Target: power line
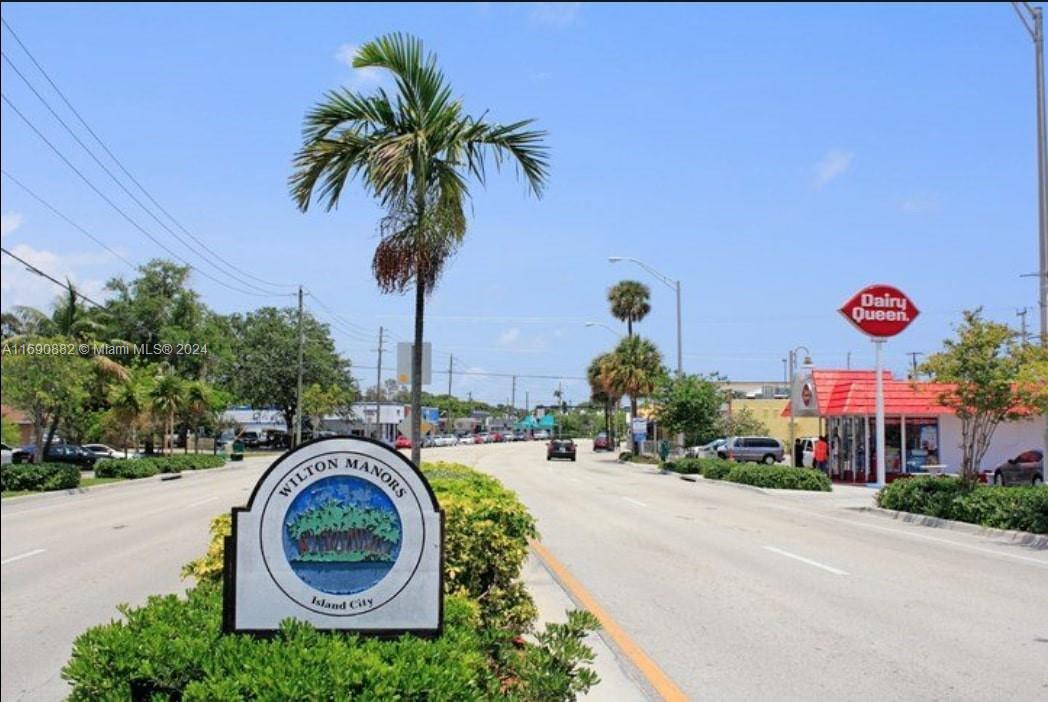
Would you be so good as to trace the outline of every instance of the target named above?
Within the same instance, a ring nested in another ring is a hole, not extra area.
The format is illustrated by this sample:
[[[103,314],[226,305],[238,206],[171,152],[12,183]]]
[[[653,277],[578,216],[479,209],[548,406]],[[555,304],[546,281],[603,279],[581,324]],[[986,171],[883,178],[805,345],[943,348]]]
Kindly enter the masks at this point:
[[[566,375],[532,375],[516,373],[486,372],[482,371],[464,371],[455,369],[454,375],[507,378],[547,380],[586,381],[587,379],[583,377]],[[375,366],[354,365],[353,369],[376,370]],[[445,370],[437,370],[435,369],[431,372],[436,375],[448,375],[449,371]]]
[[[203,249],[219,260],[223,260],[221,256],[191,232],[159,203],[156,199],[124,165],[91,127],[58,86],[9,24],[0,18],[4,26],[11,34],[26,55],[66,106],[109,157],[138,189],[145,195],[147,199],[179,229]],[[132,195],[124,187],[94,155],[56,113],[5,53],[3,57],[11,67],[45,106],[76,140],[127,194],[177,239],[189,248],[187,244],[149,211]],[[276,283],[259,277],[238,267],[230,262],[224,262],[228,267],[246,277],[273,288],[295,288],[292,284]],[[249,281],[239,280],[243,284],[254,287]]]
[[[226,288],[250,296],[259,296],[260,294],[233,286],[218,278],[198,268],[181,256],[173,251],[129,215],[93,184],[41,131],[21,112],[7,96],[0,91],[0,97],[61,160],[94,192],[123,218],[158,246],[173,257],[201,275]],[[275,297],[290,296],[294,294],[263,293],[260,295]]]
[[[47,279],[62,288],[70,291],[75,295],[98,308],[105,310],[104,306],[93,300],[77,290],[69,283],[63,283],[52,276],[29,263],[20,257],[14,254],[4,247],[0,247],[0,252],[4,253],[24,265],[27,269],[36,274]]]

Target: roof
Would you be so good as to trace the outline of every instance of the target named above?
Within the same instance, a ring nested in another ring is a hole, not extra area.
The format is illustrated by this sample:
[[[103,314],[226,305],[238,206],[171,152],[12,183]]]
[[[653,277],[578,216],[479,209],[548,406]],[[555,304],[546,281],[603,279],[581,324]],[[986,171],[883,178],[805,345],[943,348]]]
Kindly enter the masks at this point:
[[[24,424],[32,424],[32,421],[23,411],[9,405],[3,404],[5,405],[0,405],[0,413],[11,422],[17,425]]]
[[[872,415],[876,413],[876,371],[862,370],[814,370],[812,374],[820,416]],[[952,386],[947,384],[893,379],[889,371],[882,371],[885,414],[904,416],[936,416],[954,414],[953,410],[938,401],[942,394],[950,391]],[[790,405],[788,401],[780,416],[791,416]]]

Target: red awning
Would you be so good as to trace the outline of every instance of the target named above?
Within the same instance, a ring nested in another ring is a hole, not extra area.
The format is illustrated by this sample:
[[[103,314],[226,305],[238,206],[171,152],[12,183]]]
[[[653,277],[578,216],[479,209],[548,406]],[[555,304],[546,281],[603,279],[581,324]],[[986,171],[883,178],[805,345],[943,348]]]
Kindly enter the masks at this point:
[[[875,371],[863,370],[813,370],[813,379],[820,417],[871,415],[876,414],[876,380]],[[950,392],[951,385],[925,382],[902,381],[893,379],[889,371],[883,371],[885,411],[887,415],[914,416],[935,416],[953,414],[953,410],[941,404],[938,398],[945,392]],[[790,403],[787,403],[780,416],[790,417]]]

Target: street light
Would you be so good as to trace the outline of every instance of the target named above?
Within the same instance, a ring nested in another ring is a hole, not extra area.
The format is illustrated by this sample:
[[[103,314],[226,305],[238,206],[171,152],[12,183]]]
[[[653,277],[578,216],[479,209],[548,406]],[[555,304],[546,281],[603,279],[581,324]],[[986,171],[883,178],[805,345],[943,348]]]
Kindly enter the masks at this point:
[[[681,284],[680,280],[673,279],[659,272],[643,262],[633,257],[610,256],[608,259],[610,263],[616,263],[622,261],[627,261],[635,263],[675,291],[676,295],[677,330],[677,376],[683,376],[682,353],[682,334],[681,311]]]
[[[1039,290],[1040,330],[1042,346],[1048,346],[1048,191],[1046,183],[1046,170],[1048,170],[1048,154],[1045,141],[1045,100],[1043,54],[1044,37],[1043,30],[1043,12],[1041,7],[1036,7],[1027,2],[1011,2],[1013,8],[1030,35],[1035,48],[1036,111],[1037,126],[1038,203],[1039,237]]]
[[[585,322],[585,327],[601,327],[605,329],[616,336],[621,339],[623,335],[607,325],[602,323],[589,321],[591,322]]]
[[[805,346],[801,345],[789,351],[788,357],[790,393],[791,401],[789,427],[789,449],[793,466],[797,468],[797,459],[795,447],[795,414],[792,401],[793,393],[794,378],[796,370],[796,360],[798,351],[803,350],[805,354],[804,358],[803,365],[808,366],[812,366],[811,351]]]

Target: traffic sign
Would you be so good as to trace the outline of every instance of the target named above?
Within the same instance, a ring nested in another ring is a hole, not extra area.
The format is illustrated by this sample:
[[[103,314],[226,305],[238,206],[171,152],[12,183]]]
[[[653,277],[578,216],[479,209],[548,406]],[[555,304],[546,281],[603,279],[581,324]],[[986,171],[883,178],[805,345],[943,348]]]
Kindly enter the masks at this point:
[[[894,336],[904,331],[920,312],[911,299],[903,292],[891,285],[875,284],[860,290],[838,310],[858,329],[871,337],[882,338]]]

